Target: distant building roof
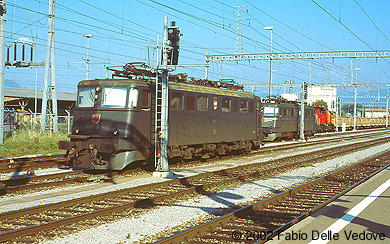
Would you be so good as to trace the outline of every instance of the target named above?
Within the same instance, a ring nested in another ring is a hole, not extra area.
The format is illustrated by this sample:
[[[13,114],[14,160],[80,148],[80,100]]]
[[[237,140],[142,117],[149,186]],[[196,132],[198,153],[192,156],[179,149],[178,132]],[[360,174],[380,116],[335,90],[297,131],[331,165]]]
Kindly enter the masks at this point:
[[[4,87],[4,95],[5,97],[24,98],[35,98],[36,90],[34,89],[19,88],[9,87]],[[57,100],[68,101],[76,101],[77,92],[69,92],[57,91]],[[37,96],[40,100],[42,98],[43,94],[42,90],[37,89]]]
[[[369,112],[373,111],[374,112],[386,112],[386,109],[384,108],[370,108],[366,107],[365,110],[365,111]]]

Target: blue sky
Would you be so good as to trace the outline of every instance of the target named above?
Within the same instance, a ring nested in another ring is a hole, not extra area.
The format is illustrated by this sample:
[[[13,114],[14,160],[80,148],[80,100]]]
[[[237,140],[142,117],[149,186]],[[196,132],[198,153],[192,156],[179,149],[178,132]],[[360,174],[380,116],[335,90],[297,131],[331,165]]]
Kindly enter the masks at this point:
[[[218,0],[199,0],[195,1],[177,0],[114,0],[110,1],[88,0],[57,1],[56,16],[56,45],[57,89],[64,91],[76,91],[77,82],[85,78],[85,72],[73,63],[85,68],[85,62],[87,41],[83,34],[94,34],[90,41],[90,51],[91,69],[96,68],[90,74],[90,78],[104,78],[106,74],[104,66],[123,66],[126,62],[139,61],[147,62],[148,54],[147,46],[156,44],[157,34],[162,38],[164,15],[168,16],[170,21],[175,20],[183,34],[181,41],[180,64],[204,64],[206,50],[211,54],[233,54],[235,50],[238,9],[233,6],[248,6],[242,8],[242,19],[251,19],[242,21],[242,45],[244,53],[269,53],[270,31],[264,30],[264,26],[273,26],[273,51],[278,53],[287,52],[314,52],[390,50],[390,17],[388,13],[390,1],[382,0],[371,1],[365,0],[339,0],[335,1],[317,0],[313,1],[305,0],[288,1],[284,0],[263,1],[243,0],[238,1]],[[36,42],[34,61],[44,61],[46,49],[48,0],[7,0],[7,44],[19,39],[28,39]],[[253,84],[268,84],[269,66],[268,61],[250,61],[252,62],[233,63],[223,62],[222,67],[222,78],[234,78],[238,83]],[[350,58],[337,60],[317,60],[312,63],[312,80],[314,84],[350,82]],[[358,76],[358,84],[390,84],[390,59],[357,59],[354,67],[359,67]],[[307,61],[291,60],[273,61],[274,83],[280,83],[291,79],[297,84],[309,80],[309,66]],[[35,88],[36,81],[40,89],[43,85],[44,68],[6,69],[5,78],[17,82],[21,87]],[[380,95],[385,96],[388,92],[388,87],[369,86],[358,88],[359,95]],[[176,69],[198,78],[204,78],[204,67]],[[212,63],[210,69],[210,79],[219,79],[219,68],[217,63]],[[339,94],[353,95],[353,88],[339,89]],[[268,89],[256,89],[256,94],[262,97],[266,96]],[[273,88],[274,96],[283,92],[283,88]],[[360,103],[369,105],[371,99],[360,99]],[[342,98],[343,102],[351,102],[353,98]]]

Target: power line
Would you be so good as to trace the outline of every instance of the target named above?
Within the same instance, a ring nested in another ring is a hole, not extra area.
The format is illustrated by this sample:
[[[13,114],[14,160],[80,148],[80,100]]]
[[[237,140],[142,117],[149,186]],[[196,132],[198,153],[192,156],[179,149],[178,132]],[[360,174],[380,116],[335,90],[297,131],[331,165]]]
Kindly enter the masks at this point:
[[[371,50],[376,51],[373,48],[351,30],[344,24],[339,20],[338,20],[330,13],[317,3],[313,0],[311,1],[326,13],[333,19],[339,23],[346,29],[354,36],[360,41],[370,48]],[[378,66],[384,74],[388,77],[389,77],[387,73],[378,65]],[[386,62],[390,63],[390,62],[382,57]]]
[[[371,22],[382,35],[389,41],[390,41],[390,40],[381,30],[370,17],[366,12],[356,0],[354,0],[355,2],[358,6],[368,18]]]
[[[360,41],[363,43],[372,50],[374,51],[374,49],[367,43],[357,35],[344,24],[339,20],[337,20],[334,16],[321,6],[313,0],[311,1],[316,5],[322,10],[326,13],[333,19],[340,24],[346,29],[354,36]]]
[[[147,0],[155,4],[169,9],[176,12],[180,13],[184,15],[195,19],[199,21],[204,22],[219,28],[225,31],[227,31],[233,34],[236,34],[234,30],[232,29],[227,29],[222,26],[219,24],[213,21],[208,20],[182,11],[166,5],[153,0]],[[265,44],[253,39],[243,35],[243,37],[257,45],[265,45]],[[228,37],[229,39],[233,39],[235,40],[236,39],[231,37],[220,33],[217,34],[219,34]],[[139,1],[139,0],[136,1],[140,3],[151,7],[153,7],[149,5]],[[211,29],[196,24],[196,25],[209,30]],[[216,32],[217,33],[218,32],[214,31],[212,32]]]
[[[267,16],[283,25],[288,28],[295,32],[312,41],[316,43],[324,46],[329,49],[334,51],[333,49],[319,42],[304,34],[291,27],[283,22],[275,18],[266,12],[260,9],[251,3],[246,0],[243,1],[245,2],[251,6],[255,9]]]

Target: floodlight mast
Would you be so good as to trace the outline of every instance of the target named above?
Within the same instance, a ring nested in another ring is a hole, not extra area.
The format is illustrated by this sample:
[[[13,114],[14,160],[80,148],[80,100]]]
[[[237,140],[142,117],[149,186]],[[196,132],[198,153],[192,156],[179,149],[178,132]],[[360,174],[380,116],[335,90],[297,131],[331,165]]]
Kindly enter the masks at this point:
[[[273,26],[268,26],[264,28],[266,29],[264,30],[269,30],[271,31],[270,44],[270,51],[271,55],[269,56],[270,66],[269,84],[269,96],[273,95],[272,94],[272,32],[274,28]]]
[[[89,58],[89,42],[90,38],[91,38],[95,35],[91,34],[86,34],[83,36],[87,38],[87,47],[86,62],[86,80],[90,79],[89,78],[89,63],[90,65]]]
[[[359,69],[361,68],[355,68],[356,74],[356,81],[354,85],[355,89],[354,90],[354,125],[353,130],[355,131],[357,130],[356,126],[357,116],[357,71],[361,70]]]

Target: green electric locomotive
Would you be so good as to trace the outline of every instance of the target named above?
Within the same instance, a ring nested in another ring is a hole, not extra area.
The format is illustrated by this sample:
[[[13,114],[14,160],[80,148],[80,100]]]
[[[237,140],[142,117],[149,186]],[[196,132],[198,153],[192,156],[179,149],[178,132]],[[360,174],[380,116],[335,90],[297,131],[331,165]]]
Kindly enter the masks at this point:
[[[121,170],[133,162],[148,160],[154,157],[154,146],[155,130],[154,126],[155,108],[155,77],[135,74],[128,75],[124,78],[85,80],[79,82],[76,106],[73,110],[74,117],[70,141],[59,141],[59,148],[71,151],[73,165],[80,168],[114,170]],[[185,159],[190,159],[196,157],[211,157],[215,155],[223,155],[231,151],[240,150],[249,151],[260,146],[262,138],[261,125],[260,99],[251,93],[238,90],[221,88],[215,85],[221,83],[204,80],[196,82],[192,79],[181,79],[171,75],[169,85],[169,107],[168,120],[169,130],[168,153],[169,158],[178,157]],[[201,85],[192,83],[202,83],[210,85]]]

